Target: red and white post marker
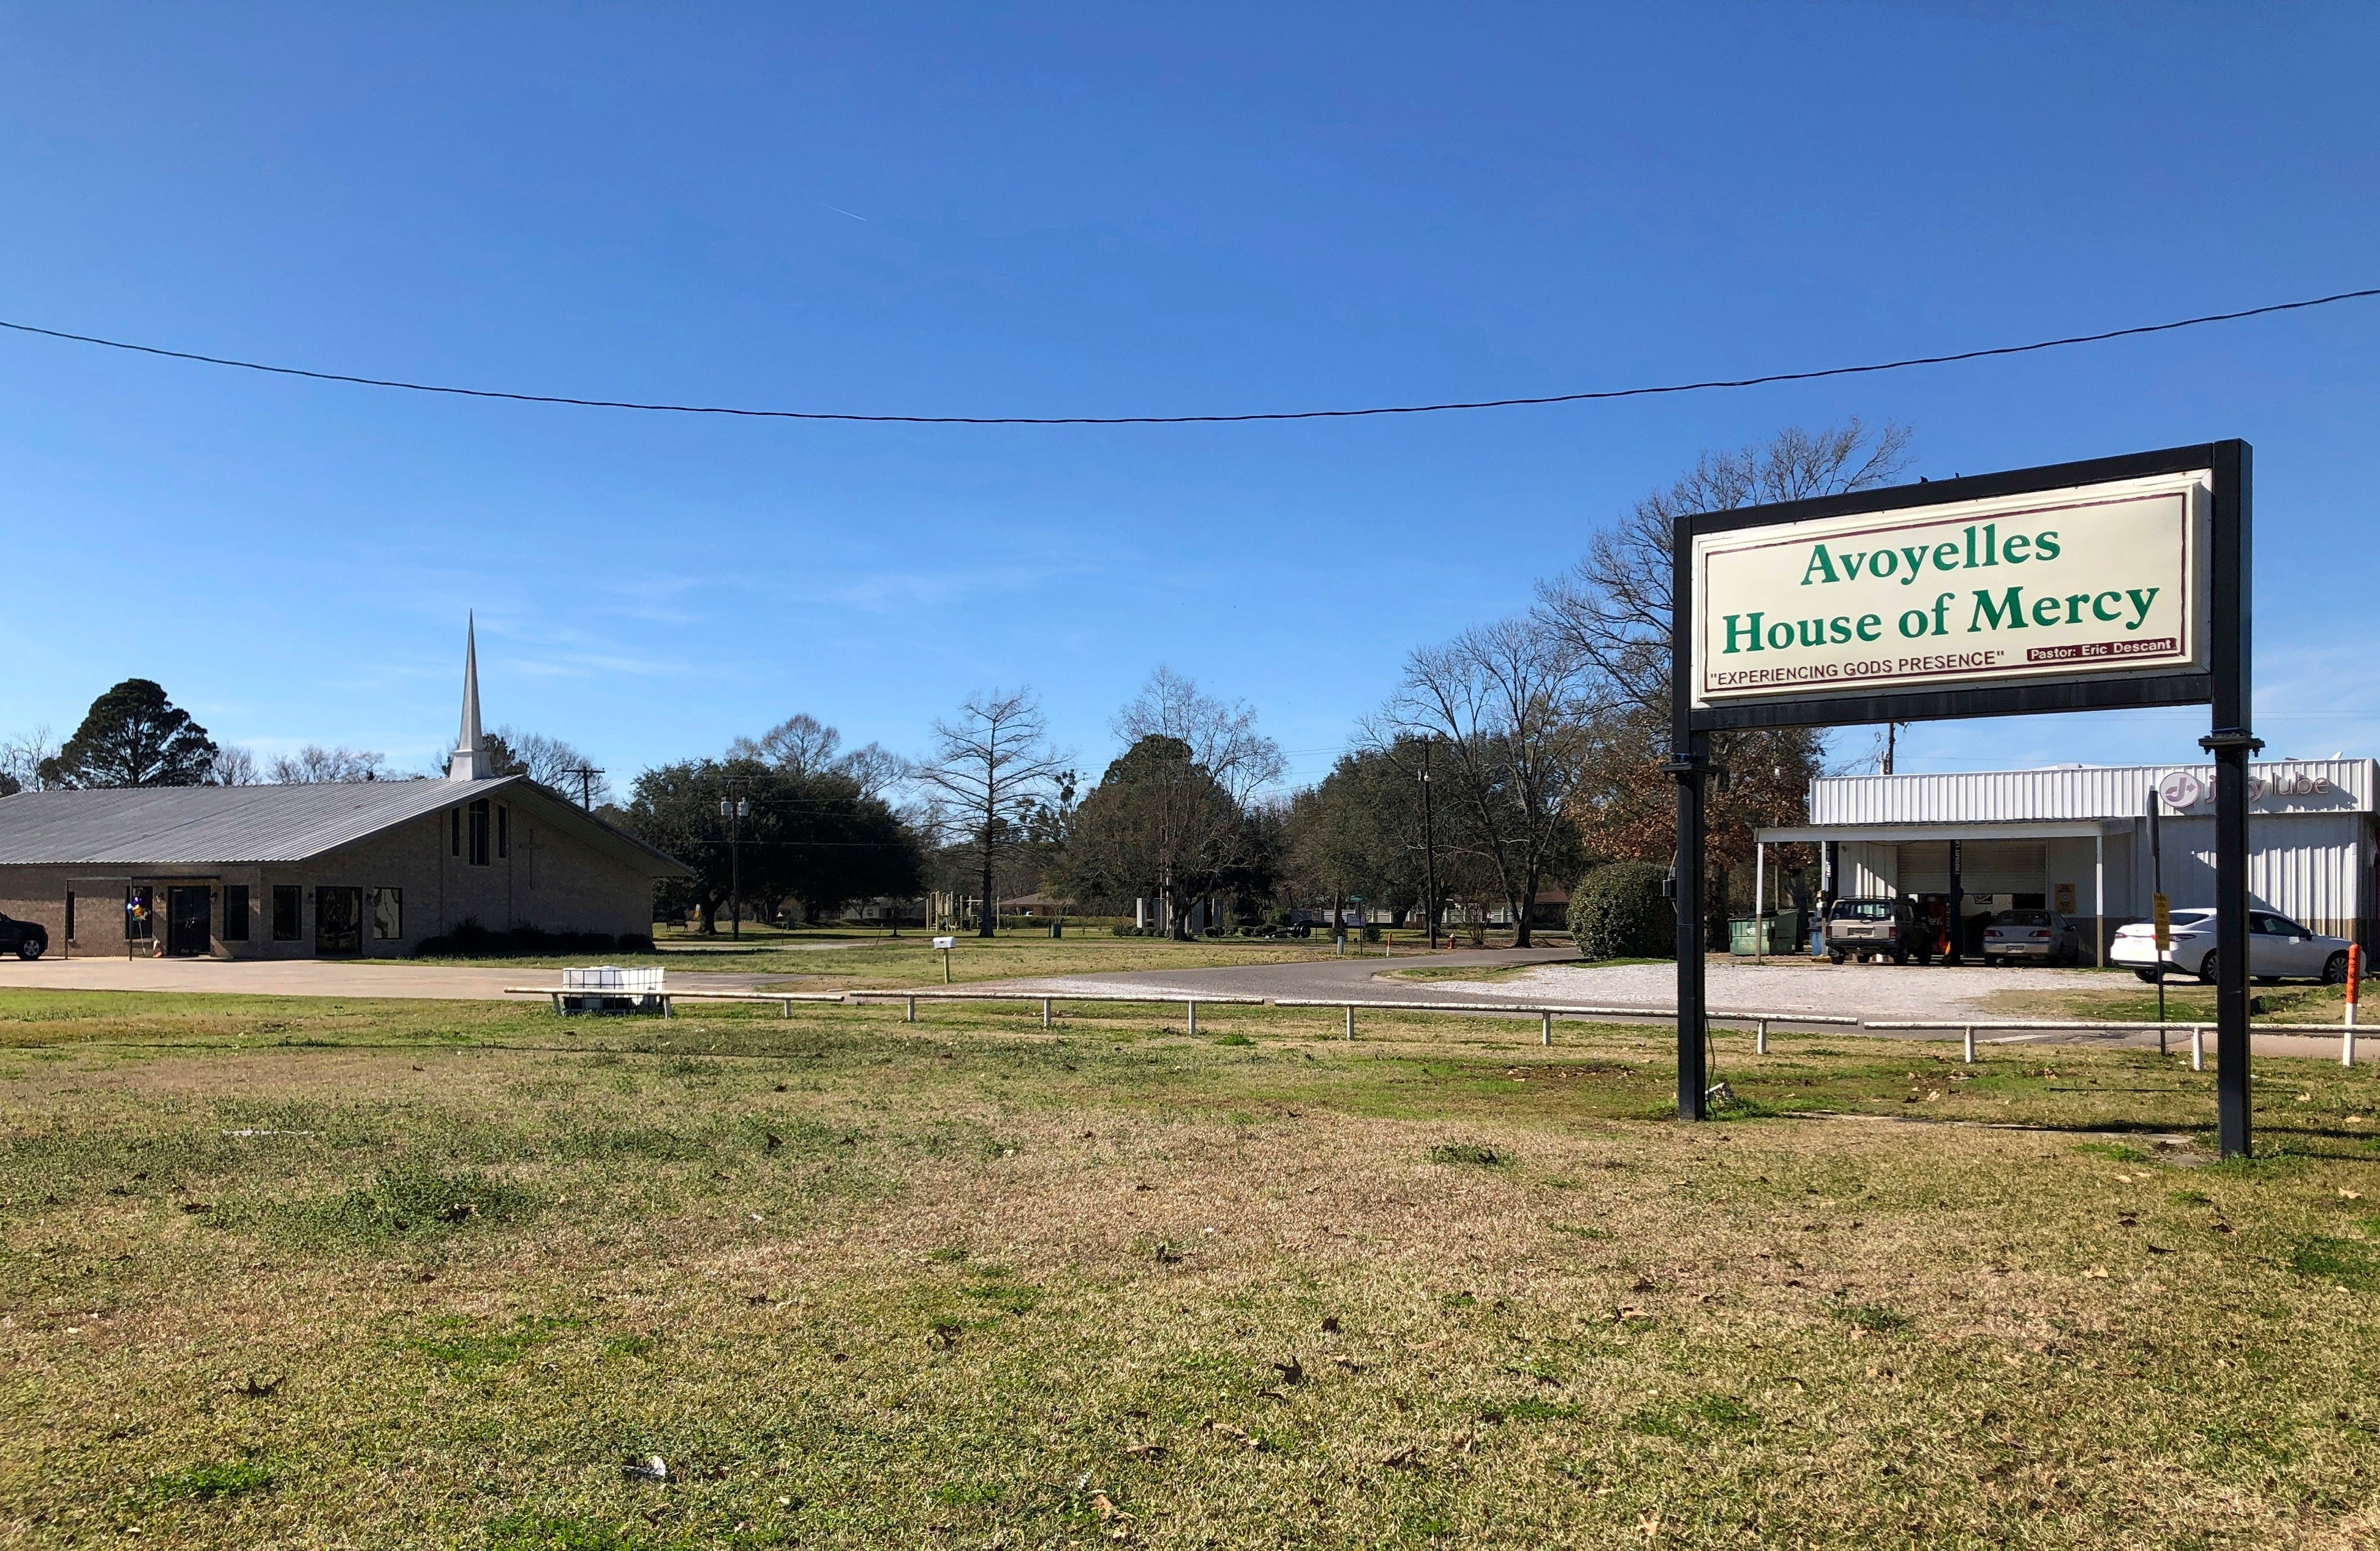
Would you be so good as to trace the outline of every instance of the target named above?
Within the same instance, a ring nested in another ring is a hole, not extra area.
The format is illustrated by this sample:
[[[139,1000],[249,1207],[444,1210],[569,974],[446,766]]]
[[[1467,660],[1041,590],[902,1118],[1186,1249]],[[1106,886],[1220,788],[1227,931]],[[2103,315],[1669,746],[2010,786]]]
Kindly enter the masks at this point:
[[[2355,1033],[2358,1019],[2358,1003],[2360,983],[2362,977],[2362,951],[2360,944],[2350,944],[2348,959],[2341,1060],[2343,1066],[2352,1068],[2355,1057]]]

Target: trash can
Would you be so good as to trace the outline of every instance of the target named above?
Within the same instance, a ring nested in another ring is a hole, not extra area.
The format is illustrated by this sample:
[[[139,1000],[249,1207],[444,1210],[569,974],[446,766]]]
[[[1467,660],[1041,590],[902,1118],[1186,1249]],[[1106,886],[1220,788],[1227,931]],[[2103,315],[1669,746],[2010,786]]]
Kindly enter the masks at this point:
[[[1773,955],[1778,951],[1779,920],[1774,914],[1755,918],[1730,918],[1729,924],[1730,954],[1739,956]]]
[[[1062,922],[1052,921],[1049,926],[1048,934],[1050,939],[1061,939],[1062,935]]]

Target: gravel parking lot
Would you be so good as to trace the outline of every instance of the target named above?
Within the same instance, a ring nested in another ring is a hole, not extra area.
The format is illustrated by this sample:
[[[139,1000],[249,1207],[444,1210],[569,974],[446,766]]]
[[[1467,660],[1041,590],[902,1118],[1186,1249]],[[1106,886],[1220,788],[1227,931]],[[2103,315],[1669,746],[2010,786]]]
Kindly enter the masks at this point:
[[[1707,995],[1713,1010],[1802,1012],[1876,1020],[1942,1020],[1988,1014],[1986,997],[2000,991],[2064,991],[2130,987],[2131,977],[2084,970],[1831,964],[1793,959],[1765,964],[1713,960],[1707,968]],[[1666,1007],[1675,1005],[1675,968],[1670,963],[1604,966],[1555,964],[1494,982],[1442,982],[1432,989],[1585,1005]]]

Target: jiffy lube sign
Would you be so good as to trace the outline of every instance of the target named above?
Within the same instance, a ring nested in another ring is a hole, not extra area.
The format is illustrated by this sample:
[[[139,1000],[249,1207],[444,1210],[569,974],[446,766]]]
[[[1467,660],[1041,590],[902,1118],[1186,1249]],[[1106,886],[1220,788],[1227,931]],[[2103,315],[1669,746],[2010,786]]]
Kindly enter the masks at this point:
[[[1696,703],[1920,688],[1965,688],[1997,681],[2204,669],[2204,581],[2200,564],[2208,502],[2205,474],[2186,474],[2001,499],[1827,519],[1697,536],[1693,561]]]

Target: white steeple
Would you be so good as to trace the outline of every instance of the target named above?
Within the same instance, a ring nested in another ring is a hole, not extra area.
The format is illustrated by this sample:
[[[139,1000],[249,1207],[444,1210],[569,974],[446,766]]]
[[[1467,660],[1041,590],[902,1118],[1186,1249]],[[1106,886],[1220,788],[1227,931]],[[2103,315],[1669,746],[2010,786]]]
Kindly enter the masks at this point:
[[[488,779],[492,775],[491,762],[482,736],[476,660],[475,617],[468,620],[464,693],[457,745],[450,757],[448,780],[459,781]]]

